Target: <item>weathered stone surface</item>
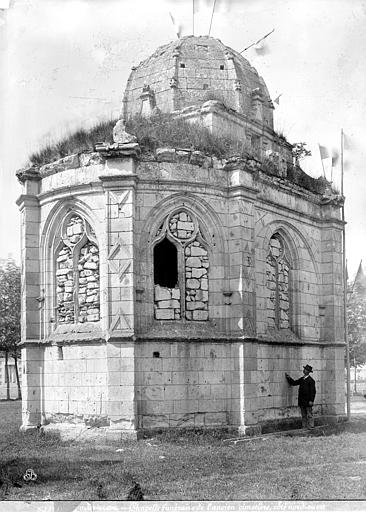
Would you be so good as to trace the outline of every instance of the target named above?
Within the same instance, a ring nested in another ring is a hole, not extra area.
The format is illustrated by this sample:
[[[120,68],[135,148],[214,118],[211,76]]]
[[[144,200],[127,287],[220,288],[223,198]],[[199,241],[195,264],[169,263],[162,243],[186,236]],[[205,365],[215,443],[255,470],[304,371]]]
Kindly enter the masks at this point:
[[[194,310],[193,313],[193,320],[201,321],[205,321],[208,320],[208,311],[198,310]]]
[[[174,310],[172,309],[157,309],[155,312],[155,318],[158,320],[173,320],[174,318]]]
[[[192,267],[201,268],[201,260],[197,257],[188,257],[186,261],[186,266],[188,267]]]
[[[180,298],[180,289],[176,288],[172,289],[172,299],[176,299],[179,300]]]
[[[200,281],[197,279],[187,279],[187,287],[191,289],[198,289],[200,286]]]
[[[137,138],[133,135],[126,132],[124,121],[121,119],[119,119],[113,129],[113,140],[115,143],[122,144],[128,144],[135,143],[137,142]]]
[[[158,285],[156,285],[155,288],[155,301],[160,301],[169,300],[172,298],[172,294],[171,289],[165,288]]]
[[[201,278],[202,276],[207,274],[207,270],[204,268],[192,268],[191,273],[192,278]]]
[[[207,252],[203,247],[199,247],[193,246],[191,248],[191,256],[207,256]]]
[[[200,301],[196,301],[192,302],[187,302],[186,306],[188,310],[204,309],[205,305],[205,303]]]
[[[167,148],[157,148],[156,151],[156,157],[159,162],[175,162],[176,158],[175,149]]]
[[[104,163],[104,159],[103,158],[99,153],[95,152],[90,152],[86,153],[83,153],[79,154],[79,159],[81,168],[82,167],[84,167],[92,165],[96,165]]]
[[[179,308],[180,306],[179,301],[177,300],[167,300],[165,301],[157,301],[157,307],[162,309],[171,308]]]
[[[202,152],[198,151],[193,151],[191,154],[190,163],[194,165],[202,166],[204,164],[205,160],[205,156]]]
[[[188,163],[190,159],[191,151],[191,150],[183,150],[176,149],[175,154],[176,152],[176,161],[179,162]]]
[[[41,166],[39,170],[41,176],[43,177],[51,175],[69,169],[77,169],[80,164],[78,155],[74,154],[63,158],[51,163]]]

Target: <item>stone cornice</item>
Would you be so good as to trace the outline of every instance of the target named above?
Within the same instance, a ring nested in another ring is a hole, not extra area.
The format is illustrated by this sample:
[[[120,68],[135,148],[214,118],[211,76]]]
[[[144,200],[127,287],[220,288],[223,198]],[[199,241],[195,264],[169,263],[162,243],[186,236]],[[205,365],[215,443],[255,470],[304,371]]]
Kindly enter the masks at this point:
[[[240,197],[244,197],[245,199],[249,199],[254,200],[259,192],[260,191],[256,188],[244,185],[245,184],[241,184],[237,185],[233,185],[228,187],[229,198]]]
[[[39,168],[34,166],[30,166],[32,167],[23,168],[16,171],[16,175],[19,181],[19,182],[24,183],[28,180],[33,181],[40,181],[42,178],[39,171]]]
[[[138,158],[141,153],[141,149],[138,143],[119,143],[117,142],[112,144],[106,143],[100,143],[95,146],[95,150],[99,153],[105,158]]]
[[[21,210],[27,207],[39,207],[39,200],[37,196],[28,194],[21,194],[16,201],[16,203],[18,206],[20,210]]]
[[[104,189],[114,189],[122,186],[124,187],[129,186],[135,188],[139,178],[137,174],[121,174],[119,175],[105,175],[99,176],[99,180],[100,180]]]
[[[152,336],[141,334],[137,334],[135,338],[137,342],[155,342],[158,340],[162,342],[182,342],[223,343],[250,343],[275,345],[298,346],[315,346],[327,348],[336,346],[340,347],[344,347],[346,343],[339,341],[329,342],[321,341],[287,340],[264,339],[255,337],[237,336],[217,335],[217,337],[207,336],[185,337],[185,336]]]
[[[219,335],[215,337],[211,336],[198,336],[194,337],[176,336],[152,336],[142,334],[123,336],[108,336],[102,333],[93,333],[93,335],[83,335],[80,332],[78,337],[65,334],[62,339],[51,335],[43,340],[35,339],[29,339],[23,341],[18,345],[22,347],[31,346],[35,346],[40,347],[48,345],[54,345],[56,346],[68,344],[79,344],[95,342],[100,343],[134,342],[138,343],[162,341],[162,343],[181,342],[193,343],[197,342],[202,343],[225,343],[248,344],[250,343],[281,346],[314,346],[322,348],[345,347],[345,342],[337,340],[333,342],[325,341],[282,340],[264,339],[255,337]]]

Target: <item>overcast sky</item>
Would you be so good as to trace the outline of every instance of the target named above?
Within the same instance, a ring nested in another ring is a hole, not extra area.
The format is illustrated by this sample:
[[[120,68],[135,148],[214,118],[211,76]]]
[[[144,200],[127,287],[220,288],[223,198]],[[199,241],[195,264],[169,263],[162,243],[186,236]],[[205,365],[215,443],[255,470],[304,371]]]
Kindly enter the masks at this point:
[[[183,35],[192,34],[192,1],[184,0],[0,0],[0,43],[0,259],[11,253],[19,261],[19,216],[15,201],[21,191],[14,174],[16,170],[26,163],[28,155],[45,144],[81,126],[89,126],[99,120],[118,116],[123,93],[131,67],[150,55],[156,48],[177,38],[168,11],[183,25]],[[284,132],[290,142],[306,141],[313,154],[303,165],[312,176],[319,176],[323,173],[317,143],[339,150],[341,127],[349,137],[352,145],[345,155],[346,165],[345,180],[347,234],[347,256],[350,277],[354,274],[362,257],[366,258],[366,182],[365,178],[366,136],[366,0],[218,0],[226,5],[213,18],[211,35],[220,39],[225,44],[239,51],[270,31],[276,29],[267,39],[269,52],[260,57],[253,49],[243,53],[263,77],[273,99],[281,93],[280,104],[274,112],[276,128]],[[201,0],[202,10],[195,16],[195,35],[206,35],[209,29],[212,0]],[[335,168],[334,181],[339,182],[340,168]],[[330,180],[329,162],[325,161],[325,170]]]

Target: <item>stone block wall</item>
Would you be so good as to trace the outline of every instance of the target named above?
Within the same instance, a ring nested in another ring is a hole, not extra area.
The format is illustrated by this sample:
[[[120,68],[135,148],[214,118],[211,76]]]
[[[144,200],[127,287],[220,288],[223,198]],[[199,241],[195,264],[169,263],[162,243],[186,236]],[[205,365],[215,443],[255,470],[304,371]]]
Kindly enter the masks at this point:
[[[97,344],[90,343],[81,345],[48,346],[44,348],[43,379],[43,414],[46,422],[62,422],[91,424],[96,426],[109,425],[108,412],[108,403],[109,399],[106,348],[105,344]]]
[[[231,406],[231,381],[234,364],[231,354],[231,343],[190,342],[165,340],[160,342],[139,342],[136,346],[136,379],[137,407],[139,418],[139,426],[146,429],[157,428],[188,427],[206,427],[225,426],[229,424],[229,413]]]
[[[154,290],[155,314],[155,319],[160,320],[179,320],[181,317],[180,288],[169,288],[155,285]]]
[[[197,241],[194,241],[185,248],[185,255],[186,281],[185,285],[186,295],[186,310],[185,315],[188,320],[208,320],[208,273],[209,263],[207,250]]]
[[[317,423],[329,420],[336,420],[336,416],[344,416],[345,412],[344,403],[344,347],[322,346],[322,344],[306,345],[282,343],[244,343],[243,378],[235,372],[234,379],[240,379],[233,382],[232,391],[233,403],[239,404],[235,399],[239,397],[241,393],[240,387],[244,388],[244,422],[246,427],[254,426],[260,424],[264,429],[267,423],[285,425],[295,418],[300,419],[300,412],[298,406],[298,386],[289,386],[285,378],[285,373],[289,373],[295,380],[302,375],[303,365],[310,364],[313,368],[313,377],[316,383],[316,396],[314,404],[314,413]],[[239,422],[240,411],[235,409],[232,415],[233,423]]]
[[[202,427],[227,426],[259,432],[268,425],[290,425],[300,421],[300,412],[297,401],[298,387],[289,386],[285,377],[286,372],[296,379],[302,375],[303,366],[309,363],[313,365],[317,391],[314,407],[316,423],[332,420],[336,421],[336,416],[345,416],[344,406],[343,347],[312,346],[274,343],[262,344],[251,342],[243,342],[244,351],[240,351],[241,343],[187,342],[166,340],[162,342],[139,342],[136,348],[136,382],[137,406],[140,428],[149,429],[180,427]]]

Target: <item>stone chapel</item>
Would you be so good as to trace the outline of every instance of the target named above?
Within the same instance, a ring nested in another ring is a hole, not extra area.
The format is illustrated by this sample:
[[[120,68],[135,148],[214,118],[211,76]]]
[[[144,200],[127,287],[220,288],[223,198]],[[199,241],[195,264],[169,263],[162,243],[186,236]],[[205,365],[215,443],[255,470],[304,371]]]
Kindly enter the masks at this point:
[[[284,373],[301,374],[304,364],[312,364],[317,388],[314,410],[316,424],[344,419],[344,369],[341,199],[325,180],[310,178],[294,163],[292,145],[273,131],[273,104],[263,79],[243,56],[214,38],[187,36],[161,47],[131,71],[123,99],[120,120],[114,129],[114,143],[99,142],[93,151],[85,151],[42,166],[23,168],[16,173],[24,189],[18,200],[21,216],[22,258],[22,341],[23,429],[41,428],[80,439],[93,435],[116,441],[125,435],[170,428],[224,428],[244,435],[291,427],[298,422],[297,389],[288,386]],[[135,138],[127,132],[124,123],[134,115],[150,116],[157,111],[176,114],[213,132],[241,140],[252,147],[256,155],[220,160],[192,148],[162,147],[146,157]]]

